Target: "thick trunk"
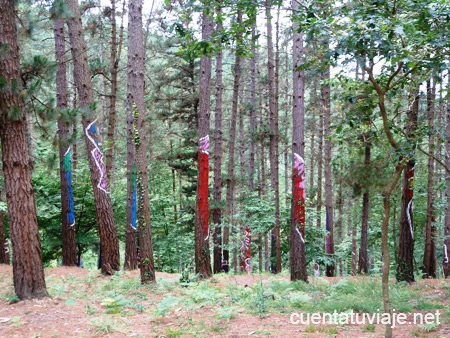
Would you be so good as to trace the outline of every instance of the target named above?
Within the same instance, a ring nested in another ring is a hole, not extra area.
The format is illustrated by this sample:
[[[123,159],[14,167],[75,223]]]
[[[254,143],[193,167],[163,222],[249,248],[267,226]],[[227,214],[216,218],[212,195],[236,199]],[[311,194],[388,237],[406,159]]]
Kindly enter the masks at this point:
[[[411,151],[410,159],[406,165],[404,174],[402,195],[402,199],[400,219],[400,225],[398,256],[396,274],[397,281],[414,282],[414,233],[413,210],[414,168],[415,164],[413,151]],[[419,106],[419,93],[417,90],[412,96],[413,102],[409,111],[408,112],[408,123],[406,129],[406,137],[412,138],[417,127],[418,112]]]
[[[8,53],[0,53],[0,76],[3,82],[3,88],[0,92],[0,137],[4,179],[10,226],[10,233],[13,252],[13,278],[15,294],[21,299],[37,298],[48,296],[46,288],[38,226],[34,192],[32,182],[32,169],[29,154],[28,136],[25,112],[25,104],[20,95],[21,72],[19,63],[20,59],[16,24],[15,20],[16,15],[13,1],[0,0],[0,45],[8,47]],[[15,116],[9,118],[11,112]]]
[[[268,67],[269,111],[270,141],[269,153],[270,161],[271,185],[274,196],[275,214],[275,223],[272,232],[272,265],[271,269],[273,273],[281,273],[281,250],[280,227],[280,207],[279,184],[279,155],[278,146],[279,142],[278,123],[278,112],[276,92],[275,66],[272,29],[271,0],[266,0],[265,4],[266,8],[267,27],[267,42],[268,56],[267,69]]]
[[[128,63],[127,86],[127,107],[133,111],[134,123],[134,139],[136,155],[136,169],[138,236],[140,259],[140,270],[141,282],[143,284],[155,281],[155,273],[152,240],[149,197],[148,195],[147,142],[147,131],[145,123],[144,78],[145,69],[144,62],[144,49],[142,17],[142,12],[143,0],[129,0],[128,23]]]
[[[112,205],[109,193],[109,185],[103,160],[103,153],[100,146],[96,124],[96,120],[92,111],[93,107],[93,93],[82,27],[78,2],[74,0],[67,0],[68,7],[71,12],[71,16],[67,19],[73,62],[74,81],[78,92],[79,107],[82,112],[82,122],[88,156],[94,199],[96,210],[96,217],[98,226],[102,256],[100,264],[101,268],[103,274],[111,275],[116,271],[120,270],[119,246],[113,213]]]
[[[209,247],[209,213],[208,194],[209,160],[209,142],[210,120],[210,93],[211,71],[211,57],[203,56],[200,62],[200,87],[198,117],[198,135],[199,139],[198,160],[198,169],[196,201],[195,247],[195,262],[196,272],[204,278],[208,278],[212,276]],[[211,11],[205,8],[203,12],[202,23],[202,41],[208,41],[212,35],[213,29],[213,21],[210,15]]]
[[[293,37],[293,101],[292,120],[293,124],[292,143],[293,164],[292,169],[292,195],[291,218],[290,245],[290,280],[300,280],[307,281],[306,261],[305,252],[305,225],[306,221],[305,206],[305,164],[303,159],[304,155],[304,117],[305,111],[304,102],[305,80],[305,74],[304,70],[297,70],[303,63],[303,34],[298,32],[299,26],[294,23],[293,28],[294,32]],[[298,1],[292,0],[294,15],[298,13]]]
[[[74,199],[72,181],[72,148],[70,142],[70,125],[61,118],[58,122],[59,151],[60,167],[61,196],[62,236],[62,265],[69,266],[74,266],[78,264],[77,254],[75,224]],[[68,107],[67,96],[67,80],[66,76],[65,51],[64,20],[59,18],[54,21],[54,30],[56,59],[58,63],[58,67],[56,77],[57,103],[57,108],[63,110]]]
[[[433,135],[430,135],[429,140],[429,147],[428,151],[430,155],[428,158],[428,166],[427,209],[427,218],[425,230],[425,243],[423,263],[422,268],[423,278],[436,278],[436,249],[434,240],[435,230],[433,223],[435,221],[434,214],[434,196],[433,192],[434,184],[434,178],[433,178],[435,166],[434,164],[435,144]],[[434,119],[435,81],[431,86],[431,80],[427,80],[427,103],[428,125],[432,130],[434,127]]]
[[[214,204],[213,215],[213,222],[215,226],[213,238],[214,246],[213,261],[214,259],[213,270],[214,274],[222,271],[222,240],[221,236],[222,210],[222,177],[221,173],[222,167],[222,95],[223,91],[222,74],[222,50],[218,50],[216,57],[216,82],[215,105],[215,123],[214,146],[214,174],[213,197]],[[217,25],[217,32],[222,31],[222,25],[220,21]],[[221,12],[221,8],[219,4],[218,9],[218,16]]]

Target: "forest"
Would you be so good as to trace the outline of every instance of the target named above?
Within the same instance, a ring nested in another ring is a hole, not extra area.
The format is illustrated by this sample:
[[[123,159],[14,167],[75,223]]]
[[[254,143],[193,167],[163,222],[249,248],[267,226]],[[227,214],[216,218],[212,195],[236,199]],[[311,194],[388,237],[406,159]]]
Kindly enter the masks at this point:
[[[79,266],[109,276],[138,269],[142,285],[157,281],[156,273],[177,273],[187,278],[209,279],[224,272],[236,275],[289,274],[290,280],[307,282],[313,277],[377,276],[380,280],[384,312],[392,313],[389,290],[393,280],[406,283],[450,277],[450,31],[450,5],[447,0],[291,1],[260,0],[164,0],[12,1],[0,0],[0,139],[1,143],[0,200],[0,264],[12,264],[14,292],[20,300],[48,297],[44,269],[62,266]],[[386,337],[392,336],[392,328],[386,327]]]

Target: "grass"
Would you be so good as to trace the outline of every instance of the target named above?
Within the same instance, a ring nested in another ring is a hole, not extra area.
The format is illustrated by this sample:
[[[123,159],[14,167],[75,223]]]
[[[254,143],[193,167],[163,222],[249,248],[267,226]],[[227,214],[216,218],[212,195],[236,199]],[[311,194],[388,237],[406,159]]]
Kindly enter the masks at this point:
[[[82,314],[99,335],[125,332],[129,331],[128,321],[141,322],[143,327],[150,325],[155,328],[155,335],[171,337],[190,336],[206,336],[221,334],[236,326],[242,315],[255,317],[257,322],[267,321],[272,316],[288,318],[292,312],[315,313],[336,312],[376,313],[382,311],[381,282],[379,278],[370,277],[342,278],[333,283],[324,278],[311,278],[309,283],[299,282],[291,282],[279,276],[268,276],[256,277],[256,282],[247,286],[234,281],[230,275],[216,275],[213,280],[200,280],[182,284],[177,277],[170,279],[158,279],[156,284],[142,285],[138,276],[123,271],[110,277],[103,277],[95,272],[89,272],[87,276],[47,276],[47,287],[52,297],[59,299],[61,304],[69,308],[82,307]],[[449,283],[434,284],[426,287],[420,286],[421,282],[416,285],[390,284],[391,306],[397,312],[420,312],[424,313],[440,311],[442,324],[450,323],[450,307],[447,300],[450,293]],[[318,333],[332,336],[340,333],[346,327],[329,325],[308,325],[303,330],[310,333]],[[0,302],[11,303],[18,300],[12,291],[10,281],[2,275],[0,282]],[[411,327],[411,335],[421,336],[440,330],[440,324],[425,324]],[[276,333],[277,326],[256,327],[252,318],[253,326],[248,328],[248,332],[257,333],[263,335]],[[10,326],[26,326],[28,321],[19,316],[11,316]],[[369,333],[375,332],[377,326],[369,324],[359,328],[360,332]]]

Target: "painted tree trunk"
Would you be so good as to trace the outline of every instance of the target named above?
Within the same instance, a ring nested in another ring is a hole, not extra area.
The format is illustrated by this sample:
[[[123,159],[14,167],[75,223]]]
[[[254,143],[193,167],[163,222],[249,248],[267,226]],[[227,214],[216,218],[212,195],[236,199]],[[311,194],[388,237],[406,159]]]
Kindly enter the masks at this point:
[[[20,95],[21,74],[17,27],[15,19],[17,15],[13,1],[0,0],[0,46],[8,46],[8,53],[0,52],[0,77],[2,81],[2,89],[0,93],[0,138],[3,170],[13,253],[13,280],[15,294],[21,299],[39,298],[48,296],[46,288],[37,218],[37,214],[32,179],[32,168],[29,153],[27,121],[24,113],[25,103]]]
[[[209,210],[208,197],[209,175],[209,145],[210,117],[210,93],[211,71],[211,58],[205,55],[201,57],[200,66],[200,87],[198,117],[198,134],[199,138],[198,147],[198,170],[196,200],[195,246],[195,261],[196,273],[200,274],[203,278],[208,278],[212,276],[209,247]],[[211,38],[213,31],[213,21],[211,15],[212,11],[208,8],[204,8],[202,18],[202,40],[206,41]]]
[[[399,242],[397,261],[396,277],[397,281],[414,282],[414,230],[413,213],[414,171],[415,164],[414,155],[414,150],[411,150],[410,155],[410,159],[405,167],[403,182],[402,199],[400,219],[400,230],[398,244]],[[419,92],[417,91],[412,95],[413,101],[408,112],[408,123],[406,129],[406,134],[408,138],[412,138],[417,126],[419,104]]]
[[[142,17],[142,12],[143,0],[130,0],[128,4],[128,63],[127,86],[127,105],[132,107],[134,118],[134,140],[136,155],[136,188],[138,236],[140,259],[140,271],[141,283],[145,284],[156,280],[154,263],[150,213],[150,203],[148,194],[147,141],[147,131],[145,121],[144,80],[145,67],[144,62],[144,47]]]
[[[304,117],[305,111],[304,102],[305,80],[305,71],[299,68],[304,62],[303,33],[300,33],[298,24],[294,23],[293,26],[293,85],[292,136],[292,150],[293,156],[292,161],[293,165],[292,170],[292,195],[291,218],[290,243],[290,278],[292,281],[299,280],[307,281],[306,261],[305,250],[305,226],[306,222],[305,203],[305,163],[303,158],[304,154]],[[295,0],[293,0],[292,5],[295,16],[298,11],[299,3]]]
[[[435,228],[432,223],[435,221],[434,212],[434,195],[433,191],[434,185],[434,175],[435,167],[434,163],[435,149],[435,144],[433,135],[429,135],[429,146],[428,151],[430,155],[428,158],[428,182],[427,193],[427,218],[425,230],[425,242],[424,255],[422,267],[423,278],[436,278],[436,257],[435,234]],[[431,129],[434,129],[435,107],[434,109],[435,93],[435,81],[432,86],[431,80],[427,80],[427,106],[428,124]]]
[[[273,273],[281,273],[281,252],[280,229],[280,207],[279,184],[279,157],[278,146],[279,142],[278,121],[278,111],[276,93],[275,66],[272,30],[271,0],[265,0],[267,24],[266,22],[267,34],[267,40],[268,60],[267,64],[268,72],[269,108],[270,143],[269,150],[271,181],[271,185],[274,196],[275,214],[275,223],[271,234],[272,246],[272,264],[271,269]]]
[[[58,121],[59,150],[60,166],[61,198],[62,234],[62,265],[69,266],[74,266],[78,264],[75,225],[74,195],[72,181],[72,148],[70,142],[70,124],[61,117]],[[57,105],[58,109],[63,110],[68,108],[67,97],[67,85],[65,56],[65,44],[64,23],[63,19],[58,18],[54,20],[54,30],[56,59],[58,66],[56,77]]]
[[[215,104],[215,123],[214,146],[214,175],[213,198],[214,203],[213,214],[213,222],[215,226],[213,237],[214,248],[213,255],[213,269],[214,273],[218,273],[222,271],[222,233],[221,229],[222,223],[222,177],[221,173],[222,167],[222,102],[223,91],[222,74],[222,51],[221,49],[217,52],[216,59],[216,81]],[[222,23],[219,21],[217,25],[217,32],[222,32]],[[221,5],[219,4],[217,10],[219,16],[221,13]]]
[[[116,271],[120,270],[119,246],[110,196],[109,185],[106,173],[106,168],[103,159],[103,154],[99,140],[99,135],[96,124],[97,120],[94,115],[93,108],[94,100],[91,79],[82,27],[78,2],[75,0],[69,0],[66,2],[71,14],[66,20],[70,37],[72,57],[74,65],[73,70],[74,81],[78,92],[79,108],[82,113],[82,123],[89,162],[90,173],[96,211],[96,218],[99,232],[101,249],[102,254],[100,263],[102,274],[111,275]]]

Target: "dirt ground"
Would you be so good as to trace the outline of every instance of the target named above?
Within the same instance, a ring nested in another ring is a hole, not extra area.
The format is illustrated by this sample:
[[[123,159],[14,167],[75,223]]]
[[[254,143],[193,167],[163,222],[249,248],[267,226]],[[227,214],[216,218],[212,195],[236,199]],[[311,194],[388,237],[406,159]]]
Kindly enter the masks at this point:
[[[94,287],[90,287],[90,283],[102,282],[107,283],[109,278],[85,269],[64,267],[46,269],[46,280],[57,280],[73,289],[58,293],[48,298],[10,303],[4,295],[12,292],[12,270],[10,266],[0,265],[0,337],[17,338],[30,337],[245,337],[356,337],[383,337],[384,326],[377,324],[372,332],[363,332],[362,327],[347,325],[337,327],[334,331],[313,332],[303,325],[294,325],[290,323],[290,313],[282,314],[268,314],[262,318],[241,311],[227,319],[218,319],[213,309],[214,304],[204,305],[194,309],[186,309],[181,306],[171,309],[163,316],[155,316],[146,311],[115,314],[106,314],[102,311],[91,313],[92,308],[104,310],[104,301],[98,298]],[[402,326],[394,329],[394,337],[402,338],[419,337],[450,337],[450,325],[442,324],[436,332],[427,333],[408,326]],[[224,288],[233,285],[249,286],[272,277],[266,276],[228,275],[215,282],[218,288]],[[146,292],[146,301],[157,305],[165,295],[160,293],[153,294],[149,288]],[[157,273],[157,280],[178,281],[180,274]],[[439,292],[437,285],[443,281],[428,280],[426,284]],[[122,278],[137,278],[139,271],[125,273]],[[70,298],[75,291],[85,295],[74,300]],[[69,280],[88,281],[73,285]],[[328,279],[332,284],[340,278]],[[289,279],[286,275],[279,277]],[[59,287],[57,283],[53,288]]]

